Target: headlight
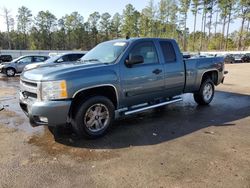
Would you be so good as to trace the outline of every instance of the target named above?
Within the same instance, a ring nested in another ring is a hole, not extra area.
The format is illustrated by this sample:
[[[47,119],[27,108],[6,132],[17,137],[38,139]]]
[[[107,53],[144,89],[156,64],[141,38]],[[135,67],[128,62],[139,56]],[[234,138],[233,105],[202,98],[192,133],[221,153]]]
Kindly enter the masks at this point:
[[[43,82],[42,81],[40,90],[41,92],[41,99],[44,100],[62,99],[66,99],[68,97],[67,88],[67,84],[65,80],[60,80],[62,81],[55,81]]]

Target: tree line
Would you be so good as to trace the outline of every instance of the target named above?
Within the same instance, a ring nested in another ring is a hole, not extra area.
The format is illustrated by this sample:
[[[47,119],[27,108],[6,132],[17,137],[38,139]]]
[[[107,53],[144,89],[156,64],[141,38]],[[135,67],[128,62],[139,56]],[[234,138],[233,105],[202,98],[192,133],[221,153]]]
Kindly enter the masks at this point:
[[[0,48],[5,49],[17,49],[23,50],[27,49],[34,50],[72,50],[77,49],[86,50],[90,49],[100,42],[116,38],[133,37],[149,37],[172,38],[176,39],[183,51],[226,50],[246,50],[250,45],[250,0],[161,0],[157,3],[152,0],[150,0],[145,8],[140,12],[131,4],[127,4],[122,13],[116,13],[112,16],[107,12],[101,14],[98,12],[93,12],[85,21],[81,14],[77,12],[73,12],[58,19],[54,14],[48,11],[40,11],[37,15],[33,15],[31,10],[23,6],[19,8],[15,20],[7,8],[3,8],[1,16],[4,18],[7,30],[4,32],[0,32]],[[187,21],[189,11],[193,14],[193,30],[191,33]],[[232,23],[240,19],[240,28],[231,33],[229,32]],[[197,18],[201,16],[201,26],[197,29]]]

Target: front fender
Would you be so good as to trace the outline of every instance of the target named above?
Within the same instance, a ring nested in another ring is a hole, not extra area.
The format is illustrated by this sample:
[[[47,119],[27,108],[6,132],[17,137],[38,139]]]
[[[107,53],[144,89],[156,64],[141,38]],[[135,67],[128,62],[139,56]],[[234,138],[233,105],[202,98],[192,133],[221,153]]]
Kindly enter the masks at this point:
[[[117,95],[120,95],[120,90],[119,77],[116,71],[112,70],[90,70],[87,74],[81,77],[78,77],[68,81],[67,80],[68,94],[71,98],[73,98],[80,92],[84,90],[90,89],[103,86],[112,86],[116,91]]]

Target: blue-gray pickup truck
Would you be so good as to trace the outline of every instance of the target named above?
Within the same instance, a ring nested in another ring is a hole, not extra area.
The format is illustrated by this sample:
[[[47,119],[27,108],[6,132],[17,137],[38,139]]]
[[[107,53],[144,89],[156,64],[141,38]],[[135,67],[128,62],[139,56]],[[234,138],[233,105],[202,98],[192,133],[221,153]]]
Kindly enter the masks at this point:
[[[20,85],[20,106],[29,119],[32,126],[36,126],[43,125],[53,127],[68,124],[80,135],[89,138],[95,138],[104,135],[117,117],[124,116],[169,104],[181,101],[180,95],[184,93],[193,93],[195,101],[200,105],[208,105],[212,100],[214,96],[214,87],[223,82],[224,78],[224,59],[220,57],[196,58],[185,59],[182,54],[175,40],[168,39],[148,38],[135,38],[131,39],[123,39],[104,42],[98,45],[90,51],[78,62],[39,68],[24,72],[21,76]]]

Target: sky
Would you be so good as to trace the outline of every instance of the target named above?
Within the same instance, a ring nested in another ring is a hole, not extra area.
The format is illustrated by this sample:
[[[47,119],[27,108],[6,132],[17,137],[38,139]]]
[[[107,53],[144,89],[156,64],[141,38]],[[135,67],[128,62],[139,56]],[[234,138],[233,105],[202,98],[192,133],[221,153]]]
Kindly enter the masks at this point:
[[[130,3],[136,8],[136,10],[140,11],[147,6],[148,2],[147,0],[0,0],[0,15],[2,15],[3,9],[5,7],[10,10],[11,10],[11,14],[14,19],[16,19],[17,11],[19,7],[24,6],[28,7],[32,12],[33,16],[36,16],[38,12],[42,10],[44,11],[48,10],[52,13],[58,18],[60,18],[66,14],[69,14],[75,11],[79,12],[83,16],[85,21],[87,20],[89,15],[97,10],[101,14],[105,12],[109,12],[112,15],[118,11],[121,15],[125,6]],[[189,11],[187,22],[187,26],[192,33],[193,30],[193,15]],[[236,20],[232,25],[230,29],[230,32],[234,31],[239,29],[240,25],[240,20]],[[4,20],[2,16],[0,16],[0,31],[6,31],[6,25]],[[197,30],[200,30],[201,26],[201,15],[198,15],[197,22]],[[155,0],[156,5],[160,0]],[[219,26],[218,31],[222,30]],[[215,14],[214,17],[215,19]]]

